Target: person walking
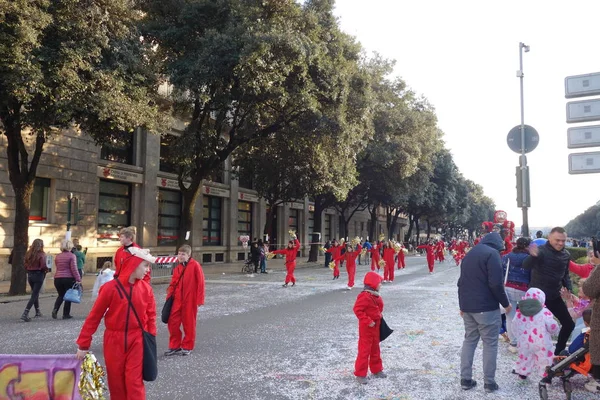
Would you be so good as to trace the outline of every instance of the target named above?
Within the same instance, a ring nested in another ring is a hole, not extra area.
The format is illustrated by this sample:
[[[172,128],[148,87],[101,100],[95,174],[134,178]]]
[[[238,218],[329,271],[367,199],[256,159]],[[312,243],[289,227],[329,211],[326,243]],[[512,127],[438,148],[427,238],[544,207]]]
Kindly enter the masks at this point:
[[[510,253],[502,257],[503,269],[503,277],[506,277],[505,290],[509,301],[511,305],[511,311],[506,313],[506,323],[507,331],[510,342],[509,351],[515,354],[518,352],[517,343],[518,336],[512,327],[512,322],[515,316],[517,304],[525,295],[529,286],[531,271],[523,268],[523,261],[529,256],[529,252],[528,248],[530,244],[530,239],[524,237],[517,239],[516,245]]]
[[[332,253],[327,251],[328,250],[332,247],[332,244],[330,240],[328,240],[325,244],[323,248],[325,249],[324,253],[325,257],[325,263],[324,267],[327,268],[328,268],[332,258]]]
[[[384,270],[384,278],[383,282],[385,283],[389,282],[390,283],[394,281],[394,275],[395,255],[396,251],[392,243],[388,240],[383,246],[383,255],[382,257],[385,263]]]
[[[460,312],[464,322],[465,334],[461,352],[461,386],[463,390],[469,390],[476,386],[476,382],[472,376],[474,354],[480,338],[483,342],[483,359],[484,389],[488,394],[499,389],[495,379],[498,343],[498,336],[501,318],[499,304],[503,306],[509,313],[512,309],[504,290],[500,252],[504,247],[502,238],[498,233],[492,232],[487,235],[467,253],[462,261],[460,276],[457,284]]]
[[[434,265],[436,250],[436,246],[430,243],[427,243],[416,247],[418,248],[416,249],[424,249],[426,253],[426,258],[428,266],[429,272],[431,274],[433,274],[434,269]]]
[[[351,290],[354,287],[356,270],[356,260],[362,251],[362,247],[359,243],[354,251],[351,243],[346,243],[346,253],[342,254],[336,259],[332,260],[335,262],[337,259],[338,261],[345,260],[346,262],[346,268],[348,276],[348,284],[346,288],[347,290]]]
[[[76,257],[77,269],[79,273],[80,277],[83,277],[85,263],[85,259],[86,257],[82,250],[82,246],[78,245],[75,246],[72,251],[72,252]]]
[[[180,355],[188,356],[195,347],[198,307],[204,305],[205,295],[205,279],[201,265],[195,260],[191,258],[192,250],[189,245],[184,245],[179,248],[177,256],[179,263],[173,272],[170,285],[167,290],[167,299],[173,295],[173,303],[170,316],[168,320],[169,338],[169,349],[164,356]],[[183,329],[183,337],[181,329]]]
[[[32,306],[35,307],[36,312],[35,319],[43,316],[40,310],[39,301],[39,294],[43,284],[46,274],[48,270],[46,262],[46,255],[43,248],[45,243],[40,239],[35,239],[25,255],[24,265],[27,271],[28,282],[31,288],[32,293],[30,298],[20,319],[26,322],[30,322],[29,313]]]
[[[156,303],[151,285],[144,281],[151,263],[155,263],[155,259],[147,250],[131,247],[129,256],[121,265],[119,277],[112,280],[103,285],[93,306],[83,325],[76,341],[78,348],[76,355],[78,359],[83,360],[91,345],[93,337],[103,317],[106,329],[104,333],[103,350],[110,396],[111,400],[145,400],[146,396],[142,373],[143,369],[144,347],[143,330],[156,337]]]
[[[333,276],[333,280],[339,279],[340,273],[339,266],[340,268],[340,258],[339,258],[342,253],[343,245],[338,244],[338,240],[334,239],[330,248],[326,250],[326,254],[327,253],[331,254],[331,258],[334,263]]]
[[[251,262],[253,263],[254,267],[254,273],[258,273],[258,269],[260,261],[260,250],[259,246],[262,246],[262,241],[258,241],[260,242],[252,242],[250,251],[251,255]]]
[[[286,249],[276,250],[270,253],[275,254],[280,254],[285,255],[285,264],[287,273],[286,275],[285,282],[282,286],[286,288],[291,281],[293,287],[296,281],[294,275],[294,270],[295,270],[297,254],[301,246],[299,240],[294,236],[292,240],[289,241]]]
[[[533,246],[529,249],[530,255],[523,262],[523,268],[531,270],[531,278],[528,286],[541,289],[546,294],[546,306],[560,322],[561,326],[554,354],[558,355],[565,349],[567,341],[575,327],[575,325],[561,296],[561,290],[564,286],[569,292],[573,292],[569,271],[570,253],[564,249],[567,236],[566,231],[561,227],[556,227],[551,230],[547,242],[541,246]]]
[[[71,252],[73,245],[71,241],[66,239],[61,242],[60,249],[62,252],[55,257],[55,262],[54,285],[58,294],[52,313],[52,318],[57,319],[58,312],[63,302],[64,294],[77,283],[81,286],[81,278],[78,272],[76,262],[76,256]],[[64,300],[63,319],[68,319],[72,318],[70,313],[71,309],[71,302]]]

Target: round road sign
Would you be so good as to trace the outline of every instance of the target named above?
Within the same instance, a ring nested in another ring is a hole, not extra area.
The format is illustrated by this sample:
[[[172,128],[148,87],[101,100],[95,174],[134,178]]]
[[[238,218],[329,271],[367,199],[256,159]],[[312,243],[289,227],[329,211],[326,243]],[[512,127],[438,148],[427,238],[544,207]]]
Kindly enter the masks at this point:
[[[537,131],[532,127],[528,125],[524,125],[525,141],[525,148],[524,153],[528,153],[532,151],[536,148],[539,143],[539,135]],[[521,126],[519,125],[511,129],[507,137],[507,143],[510,149],[517,153],[521,154]]]

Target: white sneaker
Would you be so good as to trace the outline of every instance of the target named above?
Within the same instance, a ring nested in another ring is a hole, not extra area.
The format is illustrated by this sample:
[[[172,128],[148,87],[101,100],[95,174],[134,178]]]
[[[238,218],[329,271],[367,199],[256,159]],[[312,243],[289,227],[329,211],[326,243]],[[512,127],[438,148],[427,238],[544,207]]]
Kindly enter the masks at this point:
[[[348,286],[347,285],[346,290],[350,290],[353,288]]]
[[[600,391],[600,383],[596,381],[596,380],[592,378],[584,385],[585,389],[589,391],[589,392],[596,393]]]
[[[517,354],[518,353],[518,349],[517,346],[511,345],[510,344],[508,349],[509,351],[510,352],[514,354]]]

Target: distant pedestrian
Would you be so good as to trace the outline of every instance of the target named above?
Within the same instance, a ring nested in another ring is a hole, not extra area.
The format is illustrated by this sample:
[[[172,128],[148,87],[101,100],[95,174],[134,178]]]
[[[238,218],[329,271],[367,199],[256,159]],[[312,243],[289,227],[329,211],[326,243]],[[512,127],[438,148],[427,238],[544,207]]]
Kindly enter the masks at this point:
[[[294,271],[296,266],[296,262],[297,254],[300,248],[300,243],[294,235],[294,238],[289,241],[286,249],[276,250],[270,253],[277,254],[281,254],[285,255],[285,264],[287,273],[283,287],[287,287],[291,282],[294,287],[296,281],[294,275]]]
[[[498,342],[498,336],[501,318],[499,304],[503,306],[508,314],[512,309],[504,290],[500,252],[504,247],[503,241],[499,233],[493,232],[486,235],[479,244],[475,246],[467,253],[462,261],[460,275],[458,282],[458,292],[460,312],[464,322],[465,334],[461,354],[461,386],[463,390],[469,390],[476,386],[476,381],[472,379],[473,359],[480,337],[483,342],[483,360],[484,388],[486,392],[490,393],[499,389],[495,379]]]
[[[44,242],[40,239],[35,239],[25,255],[24,265],[28,276],[28,282],[31,288],[32,293],[30,298],[21,317],[22,320],[29,323],[31,320],[28,315],[33,305],[36,311],[35,317],[38,318],[43,316],[40,310],[39,299],[39,294],[44,282],[46,274],[48,270],[46,262],[46,255],[44,251]]]
[[[331,254],[331,258],[333,263],[334,263],[333,274],[333,280],[338,279],[339,279],[340,273],[340,269],[339,271],[340,264],[339,257],[342,253],[343,246],[339,245],[337,240],[333,238],[332,246],[328,249],[325,252]],[[338,261],[335,260],[338,259]]]
[[[358,295],[353,309],[355,314],[358,319],[359,329],[358,352],[355,364],[355,369],[354,374],[359,383],[364,384],[368,383],[367,376],[369,368],[374,377],[379,378],[386,378],[387,376],[383,371],[383,367],[380,352],[380,326],[384,304],[379,292],[381,288],[382,278],[378,273],[371,271],[365,275],[363,291]]]
[[[434,269],[434,265],[436,250],[436,246],[430,243],[428,243],[418,246],[417,245],[417,249],[424,249],[426,252],[426,258],[428,266],[429,272],[431,274],[433,274]]]
[[[327,268],[328,268],[331,261],[332,255],[330,252],[326,251],[325,250],[325,263],[324,267]],[[326,250],[327,250],[331,248],[332,246],[332,244],[330,240],[329,240],[325,243],[324,248]]]
[[[555,227],[551,231],[547,242],[541,246],[533,246],[529,249],[531,255],[524,260],[523,267],[531,270],[531,278],[529,286],[541,289],[546,295],[546,306],[560,322],[561,326],[554,355],[559,355],[565,348],[568,339],[574,329],[575,325],[561,296],[561,290],[564,286],[569,292],[573,291],[569,273],[570,253],[564,249],[567,236],[566,231],[561,227]]]
[[[253,263],[254,267],[254,273],[257,273],[260,261],[260,255],[259,242],[252,242],[250,251],[251,255],[251,262]]]
[[[406,255],[405,253],[407,250],[401,242],[400,245],[400,249],[397,256],[397,267],[400,271],[400,269],[404,269],[406,267],[405,256]]]
[[[82,250],[82,246],[78,245],[72,249],[73,254],[75,254],[76,258],[78,272],[82,278],[84,273],[85,259],[86,257]]]
[[[52,313],[52,318],[57,319],[58,312],[63,302],[64,294],[77,283],[81,288],[81,278],[77,269],[76,256],[71,252],[73,245],[70,240],[62,240],[60,247],[61,253],[55,257],[55,263],[54,284],[58,294]],[[68,319],[72,318],[70,313],[71,309],[71,302],[64,300],[63,319]]]
[[[106,261],[103,265],[96,279],[92,292],[92,300],[95,300],[98,296],[99,291],[102,286],[113,279],[115,272],[111,261]]]
[[[262,240],[259,240],[260,262],[260,267],[261,271],[260,272],[265,274],[267,273],[266,269],[267,265],[267,255],[269,251],[269,247],[268,242],[262,242]]]
[[[383,243],[383,254],[382,258],[385,263],[384,270],[384,277],[383,283],[389,282],[393,282],[394,278],[395,250],[393,245],[390,240]]]
[[[543,238],[543,232],[540,230],[539,229],[536,233],[536,239],[533,240],[532,243],[539,247],[540,246],[544,245],[548,240],[549,239]]]
[[[205,297],[205,281],[203,271],[201,265],[195,260],[191,256],[192,251],[190,245],[184,245],[179,248],[177,256],[179,263],[173,272],[170,285],[167,290],[167,298],[173,295],[173,303],[170,316],[168,320],[169,338],[169,349],[164,356],[181,355],[188,356],[195,346],[198,307],[204,305]]]

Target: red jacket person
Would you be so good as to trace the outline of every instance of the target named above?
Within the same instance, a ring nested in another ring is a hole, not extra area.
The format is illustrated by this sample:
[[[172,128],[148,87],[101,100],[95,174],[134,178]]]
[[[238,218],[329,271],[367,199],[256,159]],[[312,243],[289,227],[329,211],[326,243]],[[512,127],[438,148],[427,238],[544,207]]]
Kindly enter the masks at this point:
[[[198,307],[204,304],[205,296],[205,281],[203,271],[200,264],[195,260],[191,258],[191,247],[188,245],[184,245],[179,248],[177,256],[179,263],[173,272],[171,282],[167,290],[167,299],[173,294],[173,303],[168,322],[169,336],[169,349],[164,356],[178,355],[188,355],[194,349],[196,337],[196,331]],[[183,327],[183,337],[181,329]]]
[[[145,399],[145,389],[142,377],[143,359],[143,341],[142,330],[137,319],[131,309],[127,296],[131,298],[132,305],[140,319],[143,329],[156,336],[156,305],[152,287],[143,280],[150,266],[156,260],[146,250],[135,248],[129,248],[130,254],[124,261],[118,278],[108,282],[101,287],[98,297],[84,323],[77,341],[78,346],[77,357],[82,360],[90,347],[92,340],[92,336],[96,331],[103,316],[106,328],[104,335],[104,352],[110,396],[112,400],[138,400]]]
[[[352,245],[348,242],[346,251],[344,254],[340,255],[332,261],[346,260],[346,267],[348,275],[348,284],[347,289],[350,290],[354,285],[356,269],[356,260],[362,250],[362,247],[359,243],[356,250],[352,252]]]
[[[294,272],[296,264],[297,253],[300,248],[300,242],[296,239],[294,239],[289,241],[286,249],[276,250],[271,253],[276,254],[284,254],[286,259],[285,263],[287,272],[284,287],[287,287],[288,283],[292,282],[292,286],[295,286],[295,282]]]

